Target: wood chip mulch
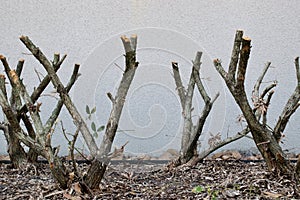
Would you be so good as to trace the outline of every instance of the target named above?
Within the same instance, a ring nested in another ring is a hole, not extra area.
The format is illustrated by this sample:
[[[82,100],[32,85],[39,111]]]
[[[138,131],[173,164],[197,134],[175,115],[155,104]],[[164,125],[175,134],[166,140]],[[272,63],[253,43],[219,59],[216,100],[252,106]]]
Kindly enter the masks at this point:
[[[74,181],[68,190],[64,190],[60,189],[52,178],[49,170],[46,164],[38,164],[38,166],[28,166],[21,170],[9,168],[8,164],[0,164],[0,199],[71,199],[75,200],[86,199],[300,199],[299,194],[300,185],[291,180],[284,177],[276,178],[270,172],[266,171],[266,165],[262,162],[224,161],[209,160],[199,164],[194,167],[183,167],[174,169],[167,171],[163,164],[143,163],[130,163],[122,162],[116,165],[111,165],[108,169],[99,189],[94,191],[90,194],[82,194],[80,183]],[[83,173],[87,168],[87,164],[80,164],[79,168]]]

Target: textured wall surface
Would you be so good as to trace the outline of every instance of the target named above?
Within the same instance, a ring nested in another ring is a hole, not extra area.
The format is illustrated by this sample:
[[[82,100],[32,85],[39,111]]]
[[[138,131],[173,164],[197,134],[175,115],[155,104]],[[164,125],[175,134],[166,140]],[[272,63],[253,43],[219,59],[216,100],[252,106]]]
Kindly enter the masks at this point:
[[[294,58],[300,55],[300,19],[298,15],[300,2],[295,0],[289,1],[253,1],[249,2],[232,0],[222,1],[217,0],[203,1],[156,0],[148,1],[129,0],[119,1],[102,0],[80,1],[55,0],[50,2],[13,0],[2,2],[0,10],[0,53],[8,57],[11,67],[15,66],[19,58],[25,58],[24,81],[31,91],[38,81],[34,68],[43,73],[43,69],[31,56],[18,39],[19,35],[28,35],[51,59],[54,52],[67,53],[68,57],[58,75],[66,82],[75,62],[81,64],[81,76],[71,93],[75,103],[84,115],[85,105],[96,106],[97,110],[93,120],[99,125],[105,124],[110,110],[110,103],[107,99],[105,92],[114,92],[123,72],[116,65],[123,67],[123,51],[119,36],[123,34],[137,33],[139,37],[138,46],[138,58],[140,65],[128,97],[121,120],[120,128],[115,145],[119,145],[129,140],[127,151],[131,153],[158,153],[169,148],[177,148],[180,142],[181,118],[180,106],[171,73],[171,61],[178,61],[185,84],[191,69],[191,62],[197,50],[203,51],[203,79],[212,97],[218,90],[221,94],[208,120],[201,142],[204,147],[211,134],[221,133],[223,138],[234,134],[241,129],[241,124],[235,122],[240,112],[212,65],[212,59],[221,58],[224,67],[229,63],[235,29],[243,29],[252,40],[252,51],[247,74],[247,90],[251,92],[253,84],[261,69],[267,61],[272,61],[272,67],[266,77],[266,81],[272,81],[276,79],[279,83],[269,111],[269,122],[272,126],[296,84]],[[299,127],[300,114],[299,110],[291,120],[286,130],[287,136],[284,140],[284,148],[299,152]],[[40,99],[45,102],[42,107],[43,119],[47,120],[48,113],[55,104],[55,99],[45,96]],[[230,148],[247,149],[254,145],[250,139],[244,139],[226,147]],[[74,128],[65,110],[60,117],[69,132],[73,132]],[[61,136],[59,123],[56,128],[54,143],[66,146]],[[195,96],[195,120],[202,104],[200,96]],[[5,145],[4,137],[1,132],[0,143]],[[7,151],[2,146],[0,153]],[[47,91],[52,92],[53,88],[49,87]],[[80,140],[79,146],[84,147]],[[65,147],[62,153],[66,153]]]

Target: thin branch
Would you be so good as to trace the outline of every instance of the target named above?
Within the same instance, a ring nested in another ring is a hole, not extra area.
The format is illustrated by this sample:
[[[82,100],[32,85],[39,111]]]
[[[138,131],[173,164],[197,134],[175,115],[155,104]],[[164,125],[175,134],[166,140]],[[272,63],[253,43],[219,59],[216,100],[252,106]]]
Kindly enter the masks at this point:
[[[271,65],[271,62],[267,62],[265,65],[261,74],[258,78],[254,86],[254,88],[252,92],[252,98],[256,98],[251,100],[254,102],[257,101],[259,97],[259,89],[263,79],[267,71]]]
[[[218,59],[214,59],[213,62],[216,69],[225,81],[227,83],[229,83],[230,78],[229,80],[228,76],[229,76],[227,72],[226,72],[222,66],[221,61]]]
[[[126,143],[119,148],[115,148],[113,152],[108,154],[108,158],[111,159],[119,156],[123,154],[125,149],[125,147],[129,142],[128,140]]]
[[[34,70],[39,80],[40,83],[42,80],[41,76],[43,76],[44,79],[44,76],[39,72],[35,69]]]
[[[79,134],[79,129],[77,128],[74,135],[73,134],[73,138],[72,140],[68,140],[70,139],[68,138],[62,121],[61,120],[61,125],[63,134],[65,138],[68,142],[70,155],[72,162],[72,164],[74,172],[78,177],[79,175],[76,163],[74,154],[75,144]]]
[[[271,99],[274,93],[274,90],[273,90],[269,92],[266,102],[266,103],[267,108],[270,104]]]
[[[200,137],[202,133],[205,122],[212,108],[213,104],[218,97],[219,97],[219,93],[217,93],[213,99],[212,101],[206,102],[205,101],[205,105],[198,120],[197,125],[196,124],[195,129],[192,134],[191,139],[187,146],[190,150],[194,148],[195,148]]]
[[[182,109],[184,109],[185,101],[185,95],[186,97],[184,86],[183,86],[179,70],[178,65],[178,63],[174,62],[172,62],[172,66],[173,70],[174,78],[176,86],[176,90],[177,90],[179,96]]]
[[[278,120],[274,129],[274,135],[277,141],[278,142],[279,142],[286,126],[289,120],[292,115],[296,110],[299,106],[300,94],[300,76],[299,61],[299,57],[297,57],[296,59],[295,57],[295,62],[296,74],[298,83],[293,93],[288,100]]]
[[[10,68],[8,63],[6,59],[7,58],[2,55],[0,55],[0,59],[3,65],[8,78],[13,89],[15,86],[15,85],[10,74],[11,68]]]
[[[207,150],[201,151],[197,158],[192,161],[191,165],[195,165],[197,163],[201,161],[213,152],[222,147],[241,138],[246,136],[250,131],[248,127],[246,128],[240,132],[233,136],[225,139],[219,142],[213,146],[209,147]]]
[[[54,124],[58,117],[62,108],[63,104],[63,100],[61,99],[59,99],[55,108],[52,112],[51,116],[49,118],[46,123],[44,127],[44,134],[45,134],[49,133]],[[77,79],[77,77],[80,65],[79,64],[75,64],[72,75],[65,89],[67,93],[69,92]]]
[[[200,63],[198,64],[194,64],[193,70],[193,74],[198,90],[201,95],[203,100],[204,100],[205,103],[209,103],[211,99],[210,98],[207,93],[204,87],[200,78]]]
[[[260,96],[261,99],[264,99],[265,95],[272,89],[277,86],[277,82],[276,81],[264,89]]]
[[[74,137],[77,133],[77,130],[79,130],[77,127],[75,134],[73,135],[65,132],[67,131],[65,129],[62,121],[60,121],[61,123],[62,131],[65,138],[68,142],[70,144],[72,142],[67,136],[67,134],[72,135],[73,137],[74,144],[76,143],[75,142],[76,139],[77,141],[77,138],[79,136],[76,136],[76,138],[74,141]],[[91,162],[91,160],[90,160],[78,150],[81,150],[77,148],[74,146],[74,151],[75,149],[77,153],[88,162]]]

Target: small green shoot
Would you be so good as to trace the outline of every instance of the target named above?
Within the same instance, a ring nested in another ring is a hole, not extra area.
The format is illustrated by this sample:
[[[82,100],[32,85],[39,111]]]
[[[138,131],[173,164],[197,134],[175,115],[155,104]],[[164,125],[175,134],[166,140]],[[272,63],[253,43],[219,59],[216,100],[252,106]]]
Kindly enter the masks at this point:
[[[194,193],[200,193],[204,191],[204,188],[201,186],[197,186],[193,188],[192,191]]]
[[[103,126],[100,126],[97,128],[96,124],[93,120],[91,123],[91,128],[93,132],[93,136],[96,138],[97,138],[99,133],[105,129],[105,126],[101,125]],[[92,119],[92,115],[95,114],[96,110],[96,107],[93,107],[91,110],[90,108],[87,104],[86,106],[86,112],[88,115],[86,119],[91,121]]]

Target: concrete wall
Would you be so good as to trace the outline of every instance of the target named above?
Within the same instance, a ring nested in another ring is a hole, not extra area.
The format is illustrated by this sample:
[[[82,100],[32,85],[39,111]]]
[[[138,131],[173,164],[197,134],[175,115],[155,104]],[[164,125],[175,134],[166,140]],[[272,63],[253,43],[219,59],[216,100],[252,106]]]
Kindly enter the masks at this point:
[[[115,64],[123,66],[123,51],[119,36],[123,34],[137,33],[139,37],[138,46],[138,57],[140,65],[128,97],[117,137],[116,146],[129,140],[127,151],[131,153],[151,153],[156,154],[168,148],[178,148],[181,127],[180,106],[171,73],[170,61],[179,61],[185,83],[188,79],[192,60],[197,50],[203,51],[202,77],[212,97],[218,90],[221,95],[214,108],[206,126],[201,141],[204,148],[209,135],[221,132],[223,138],[234,134],[242,128],[236,121],[240,112],[212,65],[212,59],[220,58],[225,66],[229,63],[235,29],[243,29],[246,35],[252,38],[252,50],[247,77],[247,91],[251,91],[253,82],[266,62],[271,60],[273,68],[268,73],[266,81],[278,80],[279,84],[276,90],[269,113],[269,122],[272,126],[296,84],[296,79],[294,71],[294,58],[300,55],[300,34],[299,1],[240,1],[229,0],[223,1],[181,1],[177,0],[167,1],[140,1],[136,0],[112,1],[108,0],[96,1],[69,1],[63,0],[47,2],[37,1],[22,1],[13,0],[2,2],[0,10],[1,27],[0,32],[0,53],[7,56],[12,67],[16,65],[19,58],[25,58],[24,82],[31,91],[39,80],[33,70],[43,71],[17,38],[21,35],[28,35],[51,59],[54,52],[67,53],[68,57],[59,73],[65,84],[75,62],[82,64],[80,79],[71,92],[75,102],[84,115],[85,105],[96,106],[97,112],[94,118],[98,125],[105,124],[109,114],[110,103],[104,94],[109,91],[114,92],[123,72]],[[288,135],[284,140],[284,148],[299,152],[299,112],[293,116],[287,128]],[[247,138],[226,148],[249,149],[254,143]],[[43,96],[41,101],[45,101],[41,111],[49,111],[55,104],[55,99]],[[74,132],[71,120],[65,111],[60,115],[68,131]],[[60,127],[58,123],[54,142],[66,146],[60,134]],[[195,116],[200,112],[202,103],[199,94],[195,99]],[[3,134],[0,134],[1,144],[5,144]],[[43,119],[46,120],[48,115],[43,112]],[[4,146],[0,152],[5,153]],[[49,87],[48,93],[54,89]]]

